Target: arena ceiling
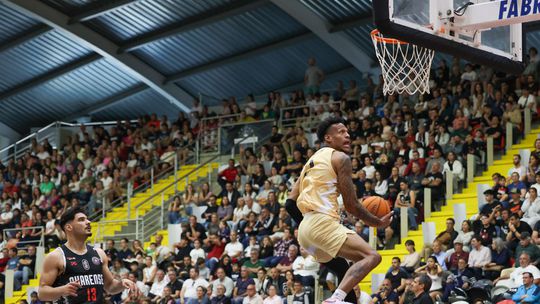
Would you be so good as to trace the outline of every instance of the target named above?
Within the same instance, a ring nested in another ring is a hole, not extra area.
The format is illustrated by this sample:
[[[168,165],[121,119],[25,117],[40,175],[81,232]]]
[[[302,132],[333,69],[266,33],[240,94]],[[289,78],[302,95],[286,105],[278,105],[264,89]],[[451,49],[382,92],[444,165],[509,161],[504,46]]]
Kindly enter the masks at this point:
[[[0,0],[0,121],[20,133],[27,133],[31,127],[39,127],[56,120],[69,121],[88,114],[95,120],[111,120],[128,118],[151,112],[164,113],[174,117],[179,110],[189,110],[193,98],[203,94],[205,104],[214,104],[226,96],[243,96],[249,93],[257,95],[298,85],[303,77],[308,56],[316,57],[319,65],[327,74],[326,87],[334,87],[336,80],[360,79],[362,73],[376,66],[372,43],[368,35],[372,28],[371,1],[366,0],[98,0]]]

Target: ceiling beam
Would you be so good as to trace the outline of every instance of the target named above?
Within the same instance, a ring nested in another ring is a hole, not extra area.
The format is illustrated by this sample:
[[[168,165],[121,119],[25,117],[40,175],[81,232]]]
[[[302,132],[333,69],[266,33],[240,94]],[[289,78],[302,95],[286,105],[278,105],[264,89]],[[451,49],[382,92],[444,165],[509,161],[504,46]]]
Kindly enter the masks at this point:
[[[342,21],[338,23],[331,23],[329,28],[328,31],[330,33],[334,33],[343,31],[352,28],[366,25],[371,24],[373,24],[373,18],[372,14],[365,14],[367,15],[358,16]]]
[[[24,14],[37,19],[53,28],[62,32],[76,42],[91,49],[134,78],[146,84],[183,111],[189,113],[190,107],[185,104],[190,104],[194,97],[188,92],[175,84],[164,84],[165,76],[146,63],[135,56],[128,53],[122,54],[118,53],[118,47],[115,43],[87,26],[80,23],[68,24],[70,17],[47,5],[43,1],[37,0],[0,0],[4,4]]]
[[[99,102],[92,105],[82,110],[80,110],[75,113],[71,114],[67,117],[65,119],[66,122],[72,121],[83,116],[93,114],[104,110],[111,106],[124,100],[129,97],[142,92],[150,88],[144,84],[140,84],[131,88],[119,93]]]
[[[367,55],[349,38],[342,32],[330,33],[331,24],[322,18],[298,0],[272,0],[270,1],[279,7],[292,17],[311,31],[324,41],[347,61],[360,71],[364,71],[370,67],[373,62],[373,60]]]
[[[18,35],[12,39],[4,42],[0,46],[0,52],[3,52],[7,50],[15,47],[39,36],[51,30],[51,28],[45,25],[39,25],[34,27],[29,30]]]
[[[152,42],[183,33],[213,23],[241,14],[245,12],[254,10],[267,4],[269,0],[239,0],[224,6],[218,7],[202,13],[187,18],[179,22],[136,37],[126,42],[120,46],[119,52],[122,53],[132,51]]]
[[[114,1],[108,1],[103,4],[95,7],[86,9],[82,12],[77,14],[69,19],[69,24],[79,23],[93,19],[110,12],[135,2],[135,0],[118,0]]]
[[[52,70],[42,75],[38,76],[12,88],[0,93],[0,100],[3,100],[44,83],[51,80],[66,74],[91,63],[102,58],[97,54],[93,53],[69,63]]]
[[[192,75],[200,73],[226,65],[238,62],[256,56],[260,55],[269,51],[273,51],[277,49],[284,48],[298,43],[305,40],[316,37],[312,32],[304,32],[303,33],[297,34],[284,39],[280,39],[253,49],[252,49],[228,56],[220,58],[215,60],[180,72],[167,77],[165,83],[172,83]]]

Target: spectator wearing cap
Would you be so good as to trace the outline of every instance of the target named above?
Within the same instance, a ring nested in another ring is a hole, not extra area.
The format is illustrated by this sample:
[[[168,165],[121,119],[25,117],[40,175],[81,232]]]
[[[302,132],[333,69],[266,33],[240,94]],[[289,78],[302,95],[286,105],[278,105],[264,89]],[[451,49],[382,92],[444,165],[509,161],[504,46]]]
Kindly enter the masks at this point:
[[[467,262],[468,261],[469,253],[464,251],[463,248],[463,241],[457,238],[454,242],[454,252],[450,255],[447,258],[446,264],[448,269],[448,270],[453,271],[457,269],[458,267],[458,263],[459,259],[463,259]]]
[[[540,259],[540,250],[537,245],[531,243],[531,236],[529,232],[525,231],[521,233],[520,238],[519,244],[516,248],[515,253],[516,259],[515,266],[518,267],[520,266],[519,261],[519,256],[523,253],[527,253],[529,256],[533,265],[536,265],[538,260]]]
[[[530,237],[532,231],[531,227],[525,222],[521,221],[518,215],[514,213],[510,216],[509,231],[506,237],[506,241],[508,242],[507,246],[508,246],[510,250],[514,250],[519,244],[523,232],[527,232]]]
[[[513,187],[510,191],[510,199],[508,202],[508,209],[509,209],[511,213],[518,214],[520,217],[522,214],[522,210],[523,201],[521,197],[521,195],[518,189]]]

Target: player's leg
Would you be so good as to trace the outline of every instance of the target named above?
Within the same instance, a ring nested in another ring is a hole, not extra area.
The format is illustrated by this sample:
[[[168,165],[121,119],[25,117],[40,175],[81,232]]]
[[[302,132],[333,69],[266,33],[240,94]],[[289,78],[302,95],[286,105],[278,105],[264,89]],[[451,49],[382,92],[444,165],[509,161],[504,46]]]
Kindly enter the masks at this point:
[[[339,257],[337,257],[324,264],[325,265],[338,277],[338,282],[341,282],[350,266],[346,259]],[[357,303],[357,297],[354,291],[354,290],[348,293],[344,300],[348,302],[355,303]]]
[[[325,264],[338,278],[338,282],[342,281],[350,265],[344,258],[336,257],[331,260],[322,264]],[[285,205],[286,211],[290,214],[294,221],[298,223],[302,222],[303,218],[302,214],[297,206],[296,202],[292,200],[287,200]],[[352,303],[356,303],[357,299],[356,295],[353,290],[346,295],[345,300]]]
[[[370,247],[368,243],[363,240],[358,234],[348,234],[347,238],[341,247],[338,252],[338,256],[354,261],[354,263],[347,271],[343,279],[340,283],[333,297],[336,297],[340,300],[344,298],[343,293],[348,293],[353,290],[354,286],[358,284],[365,277],[381,262],[381,258],[380,254]]]

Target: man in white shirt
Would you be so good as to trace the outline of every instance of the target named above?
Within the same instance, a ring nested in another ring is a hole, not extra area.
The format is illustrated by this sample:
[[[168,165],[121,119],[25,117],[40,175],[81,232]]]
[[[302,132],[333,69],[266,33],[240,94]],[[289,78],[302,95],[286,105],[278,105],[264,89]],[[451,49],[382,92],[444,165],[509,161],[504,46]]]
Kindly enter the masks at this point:
[[[521,181],[525,181],[527,177],[527,170],[526,166],[522,165],[521,162],[521,156],[518,154],[514,154],[513,157],[513,165],[514,165],[508,172],[508,177],[511,177],[513,173],[518,173]]]
[[[128,279],[135,283],[135,284],[141,293],[141,294],[145,296],[145,297],[148,296],[149,288],[148,290],[148,285],[144,284],[142,281],[138,281],[135,273],[128,273],[127,276]],[[132,291],[130,289],[126,289],[121,293],[121,298],[123,301],[127,299]]]
[[[532,274],[534,279],[534,283],[536,284],[540,283],[540,270],[535,266],[531,264],[530,257],[528,253],[522,253],[519,258],[520,266],[516,268],[511,272],[510,276],[502,276],[494,281],[495,286],[504,286],[508,288],[517,288],[523,284],[523,280],[522,275],[524,272],[528,272]]]
[[[153,283],[149,292],[149,297],[155,300],[163,295],[163,290],[167,285],[169,282],[169,278],[165,276],[165,274],[163,270],[159,269],[156,273],[156,277],[154,282]]]
[[[295,276],[299,276],[304,286],[314,286],[315,280],[318,276],[317,273],[321,265],[302,247],[300,247],[300,255],[296,258],[292,264],[293,273]]]
[[[38,148],[38,153],[35,155],[42,161],[46,159],[51,157],[48,151],[46,151],[42,145],[39,145]]]
[[[232,258],[241,258],[244,249],[243,244],[238,241],[237,231],[231,231],[230,238],[230,242],[226,244],[225,248],[224,249],[224,254],[226,254]]]
[[[530,94],[528,88],[522,88],[522,92],[521,96],[518,100],[518,103],[521,109],[523,109],[527,108],[532,111],[536,110],[535,109],[534,106],[536,105],[536,101],[534,95]]]
[[[482,245],[481,241],[478,236],[473,236],[471,240],[471,250],[469,254],[468,264],[471,269],[476,274],[482,274],[482,268],[486,265],[491,262],[491,252],[489,248]]]
[[[143,141],[141,145],[141,149],[144,150],[150,151],[154,150],[154,145],[150,142],[149,142],[148,138],[144,137],[143,136]]]
[[[109,190],[113,181],[112,177],[109,174],[108,170],[104,170],[103,172],[102,170],[102,176],[100,180],[102,182],[104,189]]]
[[[248,214],[252,211],[258,215],[261,213],[261,206],[250,197],[246,197],[245,199],[246,205],[245,205],[243,210],[244,212],[244,214]]]
[[[218,286],[222,285],[223,286],[225,287],[225,296],[230,297],[231,297],[234,287],[234,282],[231,278],[227,277],[225,272],[223,268],[222,269],[221,267],[216,270],[216,274],[217,278],[211,283],[212,287],[212,297],[214,297],[218,295]]]
[[[156,258],[156,262],[159,264],[165,260],[171,253],[170,247],[162,245],[163,236],[159,234],[157,234],[155,238],[155,242],[157,247],[155,251]]]
[[[200,287],[208,288],[209,284],[205,279],[199,277],[199,270],[196,268],[191,268],[189,274],[190,278],[185,281],[183,285],[180,297],[181,297],[181,302],[184,303],[189,304],[193,302],[196,303],[197,297],[197,288]]]
[[[247,296],[243,298],[243,304],[263,304],[263,299],[260,295],[256,293],[256,287],[254,284],[250,284],[247,288]]]
[[[4,229],[4,224],[6,229],[7,227],[11,221],[13,217],[12,206],[10,203],[6,203],[4,207],[4,211],[0,214],[0,228]]]

